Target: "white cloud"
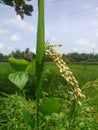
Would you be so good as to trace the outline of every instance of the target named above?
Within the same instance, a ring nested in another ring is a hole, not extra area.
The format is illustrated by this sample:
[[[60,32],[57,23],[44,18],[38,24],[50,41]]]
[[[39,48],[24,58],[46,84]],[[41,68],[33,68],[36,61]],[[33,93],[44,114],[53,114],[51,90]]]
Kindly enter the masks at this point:
[[[98,20],[93,20],[92,23],[95,28],[96,28],[95,33],[95,35],[98,39]],[[98,12],[98,6],[97,8],[97,14]]]
[[[98,37],[98,29],[96,29],[96,37]]]
[[[72,51],[77,52],[78,52],[78,49],[76,48],[72,48]]]
[[[13,48],[9,46],[8,49],[10,51],[15,50]]]
[[[36,32],[34,26],[26,21],[25,20],[21,20],[20,16],[16,15],[18,16],[16,16],[13,18],[8,19],[3,22],[6,24],[12,26],[18,27],[27,31],[34,32]]]
[[[93,49],[97,48],[97,47],[96,43],[92,43],[92,42],[83,38],[79,40],[75,40],[77,41],[75,42],[78,46],[77,47],[81,53],[81,51],[87,52],[91,51]]]
[[[96,13],[98,13],[98,7],[94,8],[96,9]]]
[[[45,37],[46,35],[45,39],[47,42],[47,40],[51,43],[56,44],[54,43],[58,44],[58,39],[47,30],[45,32]]]
[[[79,45],[85,46],[90,44],[90,41],[87,40],[83,38],[82,38],[78,40],[76,40],[76,44]]]
[[[93,20],[91,21],[93,26],[98,27],[98,20]]]
[[[10,37],[10,41],[14,42],[18,42],[20,40],[20,36],[18,34],[14,34]]]
[[[3,47],[3,44],[1,42],[0,44],[0,49],[4,48]]]
[[[36,53],[36,49],[34,48],[29,50],[32,51],[30,52]]]
[[[5,34],[9,32],[7,29],[4,29],[0,28],[0,34]]]
[[[93,44],[90,44],[90,48],[95,49],[96,48],[96,44],[95,43],[91,43]]]
[[[45,33],[45,34],[48,38],[50,35],[49,31],[46,30]]]
[[[6,49],[6,54],[9,54],[13,51],[15,51],[15,48],[14,48],[10,46],[9,45]]]
[[[57,41],[56,37],[52,36],[54,37],[51,37],[51,41],[53,42],[57,42]]]
[[[3,50],[2,48],[1,53],[8,55],[9,54],[13,51],[15,51],[15,48],[14,48],[10,46],[8,47],[3,47]]]

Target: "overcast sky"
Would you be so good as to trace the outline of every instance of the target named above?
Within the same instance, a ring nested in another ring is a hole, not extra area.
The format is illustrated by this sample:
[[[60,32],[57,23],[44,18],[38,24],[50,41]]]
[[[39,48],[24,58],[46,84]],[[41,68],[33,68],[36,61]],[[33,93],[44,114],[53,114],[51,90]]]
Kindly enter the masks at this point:
[[[92,53],[93,51],[98,54],[98,0],[45,0],[45,40],[47,40],[53,44],[62,44],[62,47],[56,49],[60,52],[65,53],[75,52],[83,53]],[[36,44],[37,21],[38,10],[37,5],[37,0],[32,0],[32,4],[34,8],[34,12],[32,12],[32,16],[25,16],[24,20],[20,20],[22,19],[20,17],[16,15],[16,13],[13,8],[3,5],[0,4],[0,52],[6,54],[10,53],[13,49],[14,52],[17,49],[24,50],[29,47],[31,51],[35,52]]]

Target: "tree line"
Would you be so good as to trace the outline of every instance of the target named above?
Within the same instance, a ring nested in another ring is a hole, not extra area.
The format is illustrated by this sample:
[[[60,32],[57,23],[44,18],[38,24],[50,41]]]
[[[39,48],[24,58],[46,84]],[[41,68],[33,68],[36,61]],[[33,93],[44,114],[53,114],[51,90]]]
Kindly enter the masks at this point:
[[[23,51],[20,51],[20,49],[18,49],[14,51],[13,50],[10,54],[6,55],[2,54],[4,53],[0,53],[0,62],[7,62],[9,57],[11,57],[11,56],[17,59],[24,59],[30,62],[31,61],[35,58],[35,53],[31,52],[29,48],[27,48]]]
[[[94,63],[98,63],[98,54],[88,53],[79,53],[75,52],[73,53],[63,54],[62,56],[64,61],[68,62],[68,63],[72,62],[83,63],[93,62]],[[11,52],[10,54],[6,55],[5,55],[1,53],[0,54],[0,62],[7,62],[9,57],[13,56],[14,58],[19,59],[24,59],[28,61],[33,61],[31,60],[35,59],[36,55],[35,53],[31,52],[29,48],[27,48],[23,51],[21,51],[18,49],[16,50]],[[45,57],[45,61],[52,61],[49,57]]]
[[[98,62],[98,54],[88,53],[79,53],[75,52],[73,53],[63,54],[63,59],[68,62],[72,62],[85,63],[91,62],[96,63]]]

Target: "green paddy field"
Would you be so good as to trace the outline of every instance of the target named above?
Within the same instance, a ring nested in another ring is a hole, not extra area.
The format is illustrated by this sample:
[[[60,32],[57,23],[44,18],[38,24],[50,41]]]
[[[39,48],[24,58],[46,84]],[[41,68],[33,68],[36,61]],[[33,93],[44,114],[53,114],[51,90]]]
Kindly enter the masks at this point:
[[[81,87],[87,82],[90,81],[94,81],[92,80],[98,79],[98,65],[86,64],[68,64],[68,65],[73,73],[74,77],[75,76],[79,83]],[[11,84],[8,79],[8,75],[9,73],[14,71],[10,65],[9,63],[5,62],[1,62],[0,65],[0,84],[3,84],[5,86],[9,86]],[[52,80],[52,74],[56,76],[56,78],[59,74],[58,68],[57,67],[54,63],[50,62],[46,62],[48,63],[45,63],[45,69],[50,71],[51,75],[50,79],[51,78]]]

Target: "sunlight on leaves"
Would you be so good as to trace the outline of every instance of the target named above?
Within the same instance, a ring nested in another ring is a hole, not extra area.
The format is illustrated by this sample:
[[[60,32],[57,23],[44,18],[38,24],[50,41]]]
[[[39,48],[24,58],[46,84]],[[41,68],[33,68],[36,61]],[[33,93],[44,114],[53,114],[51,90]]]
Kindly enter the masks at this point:
[[[15,72],[17,73],[13,73],[9,74],[9,77],[8,77],[10,81],[16,85],[20,90],[23,90],[28,80],[28,74],[25,72]]]

